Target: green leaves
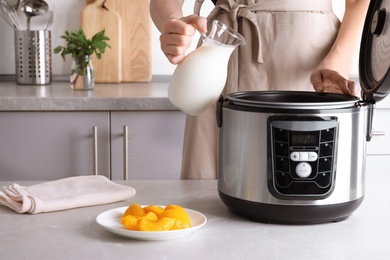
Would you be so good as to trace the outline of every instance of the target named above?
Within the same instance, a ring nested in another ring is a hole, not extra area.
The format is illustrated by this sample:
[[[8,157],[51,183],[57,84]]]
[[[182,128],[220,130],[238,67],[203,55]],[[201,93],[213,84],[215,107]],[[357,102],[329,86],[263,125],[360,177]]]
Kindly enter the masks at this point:
[[[58,46],[54,49],[54,53],[56,54],[60,53],[63,61],[67,55],[71,55],[76,62],[81,61],[79,62],[85,61],[85,57],[93,54],[94,53],[99,60],[107,47],[111,48],[111,46],[106,42],[110,40],[105,34],[105,29],[95,34],[91,39],[87,39],[82,29],[80,29],[76,31],[65,31],[65,34],[60,37],[66,41],[66,46]]]

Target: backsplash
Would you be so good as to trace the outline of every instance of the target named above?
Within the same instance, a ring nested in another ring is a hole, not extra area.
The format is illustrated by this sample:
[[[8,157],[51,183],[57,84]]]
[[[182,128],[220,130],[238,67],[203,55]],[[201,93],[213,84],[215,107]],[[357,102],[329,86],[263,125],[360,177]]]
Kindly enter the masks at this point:
[[[80,23],[81,11],[85,5],[85,0],[68,0],[66,1],[55,1],[55,12],[53,24],[50,28],[52,35],[52,49],[61,44],[63,44],[63,40],[59,38],[64,32],[66,30],[74,30],[80,28]],[[15,74],[14,40],[14,33],[10,26],[2,19],[0,19],[0,58],[0,75],[9,74]],[[152,71],[153,75],[170,75],[173,73],[175,66],[169,63],[163,54],[160,49],[159,37],[159,33],[153,24],[152,33]],[[70,68],[70,58],[65,63],[59,55],[52,54],[52,71],[53,75],[68,75]],[[333,0],[334,8],[337,15],[341,18],[344,8],[344,1],[337,0]],[[188,15],[192,13],[194,1],[184,1],[184,14]],[[206,0],[202,8],[202,15],[206,16],[213,7],[211,1]],[[354,62],[353,75],[358,75],[358,59],[356,54],[356,59]],[[195,38],[189,51],[193,50],[196,45],[197,41]]]

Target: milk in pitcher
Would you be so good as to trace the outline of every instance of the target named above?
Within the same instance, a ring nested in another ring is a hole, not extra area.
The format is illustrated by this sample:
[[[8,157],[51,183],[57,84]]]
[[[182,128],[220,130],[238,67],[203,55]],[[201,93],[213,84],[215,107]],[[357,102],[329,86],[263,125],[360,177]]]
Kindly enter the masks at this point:
[[[203,44],[199,48],[187,55],[184,59],[176,68],[172,76],[169,87],[168,94],[169,99],[172,104],[187,114],[195,116],[198,115],[205,110],[218,99],[226,83],[228,62],[231,54],[238,45],[245,45],[245,39],[236,31],[217,20],[213,20],[209,36],[203,36]]]
[[[177,66],[171,79],[168,94],[169,99],[172,104],[187,114],[195,116],[199,114],[218,99],[225,85],[227,76],[227,64],[231,54],[234,50],[236,46],[224,45],[210,45],[205,42],[201,47],[192,52]]]

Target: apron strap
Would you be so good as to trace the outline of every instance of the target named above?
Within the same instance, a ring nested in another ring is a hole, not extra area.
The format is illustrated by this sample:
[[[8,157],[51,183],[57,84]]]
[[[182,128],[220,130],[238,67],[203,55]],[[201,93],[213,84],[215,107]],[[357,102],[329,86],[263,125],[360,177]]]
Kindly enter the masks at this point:
[[[200,15],[200,13],[201,7],[204,1],[205,0],[196,0],[194,6],[194,14]]]

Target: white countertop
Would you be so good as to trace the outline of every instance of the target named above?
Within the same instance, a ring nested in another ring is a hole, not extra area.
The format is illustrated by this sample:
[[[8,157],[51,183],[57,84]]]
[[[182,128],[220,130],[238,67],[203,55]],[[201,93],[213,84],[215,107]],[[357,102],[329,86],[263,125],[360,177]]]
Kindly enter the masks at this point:
[[[235,215],[224,206],[217,193],[217,184],[216,180],[204,181],[130,181],[121,183],[135,187],[138,193],[131,200],[118,203],[35,215],[19,214],[0,206],[0,259],[143,259],[270,259],[325,260],[388,259],[390,252],[389,242],[390,238],[389,214],[390,210],[390,174],[367,174],[366,197],[361,206],[346,220],[341,222],[313,225],[281,225],[252,222]],[[196,232],[181,238],[163,241],[137,241],[111,234],[96,223],[96,218],[100,213],[113,208],[127,206],[132,203],[149,204],[178,204],[204,213],[208,219],[207,224]],[[1,186],[11,184],[8,182],[0,182]],[[32,182],[23,182],[25,186]]]
[[[131,83],[111,84],[96,84],[93,90],[82,91],[80,90],[72,90],[69,82],[55,82],[49,85],[18,85],[14,82],[0,82],[0,111],[103,111],[116,111],[147,110],[177,110],[168,99],[168,81],[162,82]]]

